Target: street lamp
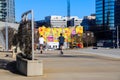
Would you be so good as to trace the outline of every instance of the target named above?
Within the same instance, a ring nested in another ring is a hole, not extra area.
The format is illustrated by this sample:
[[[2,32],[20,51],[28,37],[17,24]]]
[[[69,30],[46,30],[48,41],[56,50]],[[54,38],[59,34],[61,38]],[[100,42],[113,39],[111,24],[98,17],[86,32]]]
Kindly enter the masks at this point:
[[[115,48],[115,29],[116,31],[115,27],[111,26],[113,27],[110,27],[110,29],[112,33],[112,47]]]
[[[118,30],[116,30],[117,32],[117,48],[119,48],[119,30],[118,25],[116,29]]]
[[[27,18],[28,14],[32,14],[31,15],[32,20],[31,18],[32,31],[32,60],[34,60],[34,23],[33,10],[30,10],[22,14],[22,16],[21,16],[23,21],[26,20],[27,20]]]
[[[115,42],[114,37],[114,32],[115,32],[113,28],[112,34],[113,36],[112,35],[113,41],[112,39],[113,45],[113,49],[115,46],[114,47]]]
[[[6,29],[5,27],[6,37],[6,51],[8,51],[8,23],[7,25],[8,19],[8,13],[6,13],[5,25]]]

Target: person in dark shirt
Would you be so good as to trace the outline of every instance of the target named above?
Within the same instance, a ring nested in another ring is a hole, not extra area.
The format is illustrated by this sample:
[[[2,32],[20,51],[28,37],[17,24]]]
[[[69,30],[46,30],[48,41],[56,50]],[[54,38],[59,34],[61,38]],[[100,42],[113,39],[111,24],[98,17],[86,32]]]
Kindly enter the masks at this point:
[[[59,53],[63,54],[63,48],[65,39],[63,35],[61,34],[63,33],[60,33],[60,37],[58,38],[59,42],[59,48],[61,52]]]

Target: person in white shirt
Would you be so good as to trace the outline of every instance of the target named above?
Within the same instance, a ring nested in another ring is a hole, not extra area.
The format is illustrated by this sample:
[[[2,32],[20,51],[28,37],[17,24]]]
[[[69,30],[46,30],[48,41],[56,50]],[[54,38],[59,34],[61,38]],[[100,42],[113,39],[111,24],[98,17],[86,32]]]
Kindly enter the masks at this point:
[[[39,37],[39,40],[40,52],[42,55],[43,51],[44,39],[42,35]]]

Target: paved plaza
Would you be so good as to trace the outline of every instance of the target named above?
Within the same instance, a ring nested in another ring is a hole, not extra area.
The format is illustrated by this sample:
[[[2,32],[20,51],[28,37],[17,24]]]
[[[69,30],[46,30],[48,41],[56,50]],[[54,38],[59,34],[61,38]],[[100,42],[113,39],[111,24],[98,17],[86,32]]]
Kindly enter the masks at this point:
[[[0,79],[3,80],[120,80],[120,49],[112,49],[100,48],[96,49],[90,48],[86,48],[82,49],[78,49],[64,50],[64,55],[60,55],[58,50],[52,50],[44,51],[44,53],[42,54],[39,53],[39,51],[35,51],[35,58],[43,61],[44,71],[44,75],[42,76],[27,77],[18,73],[15,66],[15,59],[11,57],[12,54],[10,53],[0,52]],[[6,54],[8,54],[7,58],[6,55]]]

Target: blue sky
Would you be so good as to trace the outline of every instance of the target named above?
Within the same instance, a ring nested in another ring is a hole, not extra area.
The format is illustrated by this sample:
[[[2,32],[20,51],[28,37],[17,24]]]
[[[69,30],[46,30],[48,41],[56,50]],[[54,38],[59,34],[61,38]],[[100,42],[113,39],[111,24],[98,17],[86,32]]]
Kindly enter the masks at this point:
[[[19,21],[21,20],[21,16],[23,12],[33,9],[34,13],[34,18],[35,20],[39,20],[44,19],[45,16],[56,15],[66,16],[67,14],[67,0],[15,0],[15,7],[16,21],[20,22]],[[71,16],[78,16],[79,18],[83,18],[83,16],[87,16],[91,14],[91,13],[95,13],[95,0],[70,0],[71,2]]]

